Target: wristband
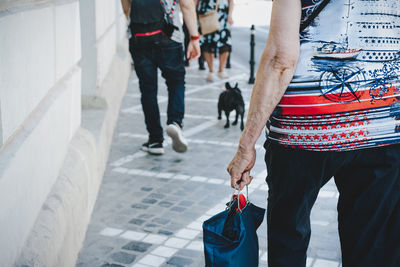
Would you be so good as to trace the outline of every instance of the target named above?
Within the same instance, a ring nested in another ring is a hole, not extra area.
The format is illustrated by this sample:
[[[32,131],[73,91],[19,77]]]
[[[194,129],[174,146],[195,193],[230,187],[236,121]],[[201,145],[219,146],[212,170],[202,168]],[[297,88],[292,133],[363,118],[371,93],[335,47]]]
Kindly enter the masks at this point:
[[[199,34],[197,36],[193,36],[189,37],[192,39],[190,40],[196,40],[200,39],[201,35]]]

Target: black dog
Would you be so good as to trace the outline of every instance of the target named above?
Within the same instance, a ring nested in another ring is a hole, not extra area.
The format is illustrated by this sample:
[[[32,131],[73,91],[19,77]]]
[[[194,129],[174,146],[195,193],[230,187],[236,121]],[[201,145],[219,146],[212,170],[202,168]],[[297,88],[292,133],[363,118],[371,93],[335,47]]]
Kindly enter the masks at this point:
[[[221,120],[221,111],[224,110],[227,120],[226,124],[225,124],[224,128],[229,128],[230,125],[229,120],[229,115],[231,111],[236,110],[236,116],[235,121],[231,124],[235,126],[238,122],[238,116],[241,115],[241,122],[240,129],[243,130],[244,128],[243,118],[245,109],[245,105],[243,99],[240,89],[238,87],[238,83],[232,88],[228,82],[225,84],[226,90],[220,94],[218,104],[218,119]]]

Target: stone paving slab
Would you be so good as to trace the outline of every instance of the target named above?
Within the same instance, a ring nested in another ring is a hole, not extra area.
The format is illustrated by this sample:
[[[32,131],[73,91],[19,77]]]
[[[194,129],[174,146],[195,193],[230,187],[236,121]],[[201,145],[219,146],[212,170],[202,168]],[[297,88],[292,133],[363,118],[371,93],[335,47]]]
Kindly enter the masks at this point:
[[[241,132],[237,125],[224,130],[225,119],[217,121],[217,99],[226,81],[220,80],[208,83],[204,80],[206,72],[197,71],[197,65],[187,69],[186,109],[184,133],[189,142],[189,150],[183,154],[174,153],[170,145],[170,140],[166,137],[165,156],[153,156],[141,151],[140,147],[147,139],[136,75],[132,73],[127,93],[123,101],[104,178],[83,246],[79,256],[77,266],[81,267],[92,266],[104,267],[133,266],[204,266],[202,235],[202,222],[222,210],[233,192],[229,185],[229,177],[225,170],[236,149]],[[332,180],[322,189],[311,215],[312,233],[307,262],[307,266],[320,267],[340,266],[340,252],[336,218],[336,206],[338,194]],[[263,160],[265,151],[262,146],[265,138],[261,137],[257,145],[258,158],[253,171],[255,178],[249,188],[251,202],[266,209],[266,203],[268,188],[265,182],[266,172]],[[231,83],[238,82],[243,94],[247,108],[252,89],[247,83],[247,77],[240,68],[234,67],[229,71]],[[258,231],[260,250],[260,266],[267,266],[266,257],[267,238],[265,219]],[[161,117],[165,127],[166,118],[167,92],[163,79],[159,77],[159,98]]]

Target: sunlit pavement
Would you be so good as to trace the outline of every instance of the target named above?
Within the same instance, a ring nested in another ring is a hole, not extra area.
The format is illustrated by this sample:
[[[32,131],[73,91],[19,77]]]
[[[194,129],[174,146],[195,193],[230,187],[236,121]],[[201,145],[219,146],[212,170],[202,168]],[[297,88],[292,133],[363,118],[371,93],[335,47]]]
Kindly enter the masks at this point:
[[[168,138],[164,144],[166,152],[164,156],[152,156],[140,150],[140,146],[147,140],[136,74],[132,74],[128,90],[123,102],[108,165],[100,192],[87,234],[84,246],[79,257],[77,266],[204,266],[202,235],[202,222],[211,216],[223,210],[233,191],[229,185],[229,177],[225,170],[235,151],[241,133],[238,126],[232,126],[228,129],[224,129],[225,117],[221,121],[217,121],[217,101],[226,81],[217,79],[211,83],[205,83],[206,71],[199,71],[196,62],[187,69],[186,84],[186,108],[184,133],[189,142],[189,149],[187,153],[179,154],[173,151]],[[267,38],[272,2],[259,0],[237,0],[234,14],[232,68],[228,71],[231,83],[239,83],[247,109],[252,87],[248,83],[248,73],[250,24],[256,25],[256,60],[257,64]],[[338,194],[332,180],[321,190],[311,215],[312,233],[306,266],[321,267],[340,267],[341,257],[336,218],[336,206]],[[266,137],[262,136],[257,145],[257,160],[252,174],[255,178],[249,188],[251,202],[265,209],[268,189],[265,183],[266,175],[263,144]],[[260,266],[267,266],[267,240],[265,219],[258,231],[260,250]],[[167,92],[163,79],[159,76],[159,102],[163,124],[166,120]]]
[[[144,124],[137,79],[134,72],[131,77],[128,90],[122,104],[119,121],[115,133],[107,169],[83,247],[78,260],[78,266],[204,266],[202,235],[202,222],[211,216],[223,210],[233,191],[229,185],[229,177],[225,170],[235,151],[241,132],[238,126],[232,126],[228,129],[224,129],[225,118],[217,121],[217,101],[226,81],[217,79],[211,83],[205,83],[206,71],[199,71],[196,63],[187,69],[186,100],[186,109],[184,133],[189,142],[189,150],[182,155],[173,151],[166,135],[165,154],[161,156],[153,156],[139,150],[142,144],[148,139]],[[340,253],[336,219],[336,205],[338,194],[333,183],[329,182],[322,190],[312,213],[312,236],[307,260],[308,266],[321,267],[340,266]],[[263,144],[266,137],[262,136],[257,145],[258,158],[252,173],[255,177],[250,187],[250,201],[259,206],[266,208],[267,191]],[[229,72],[231,83],[238,82],[243,94],[247,109],[252,87],[247,84],[248,76],[247,67],[233,63]],[[266,226],[265,219],[258,232],[260,247],[260,266],[267,266],[266,257]],[[159,76],[159,103],[163,124],[166,120],[167,92],[163,79]]]

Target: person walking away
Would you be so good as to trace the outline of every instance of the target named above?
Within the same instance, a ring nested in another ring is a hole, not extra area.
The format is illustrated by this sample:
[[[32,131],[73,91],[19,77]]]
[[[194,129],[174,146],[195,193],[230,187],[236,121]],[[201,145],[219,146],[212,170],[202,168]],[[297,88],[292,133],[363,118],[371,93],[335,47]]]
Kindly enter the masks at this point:
[[[159,155],[164,153],[163,142],[163,129],[160,122],[160,114],[157,99],[157,70],[160,69],[168,89],[167,127],[166,132],[172,139],[172,147],[177,152],[185,152],[187,148],[187,143],[183,136],[182,132],[184,113],[185,74],[183,48],[182,44],[183,40],[182,27],[179,16],[179,10],[181,9],[183,17],[191,37],[187,50],[187,59],[197,59],[200,54],[199,40],[200,36],[198,32],[195,6],[193,0],[130,0],[130,27],[133,35],[130,41],[130,52],[132,56],[136,73],[138,77],[141,96],[141,102],[144,114],[146,127],[149,134],[148,141],[142,145],[142,150],[146,151],[151,154]]]
[[[217,4],[218,4],[217,10],[219,18],[220,28],[218,31],[208,34],[202,36],[201,41],[201,47],[204,58],[207,63],[209,70],[206,80],[211,83],[214,79],[214,68],[213,63],[215,55],[218,51],[219,57],[218,77],[222,79],[227,79],[228,75],[225,71],[227,60],[231,51],[231,34],[229,26],[233,24],[232,16],[234,7],[234,0],[198,0],[198,7],[197,5],[198,14],[206,14],[215,9]]]
[[[338,220],[343,266],[360,267],[373,267],[378,266],[393,267],[400,266],[400,121],[400,57],[399,44],[400,36],[399,1],[330,0],[274,0],[269,35],[261,60],[252,94],[246,126],[241,136],[237,152],[227,169],[231,177],[231,187],[242,188],[253,180],[250,172],[254,165],[256,155],[255,144],[267,123],[266,153],[265,157],[268,173],[266,180],[269,186],[267,215],[268,235],[268,266],[306,266],[306,254],[311,234],[310,214],[321,187],[333,177],[339,192],[338,207]]]

